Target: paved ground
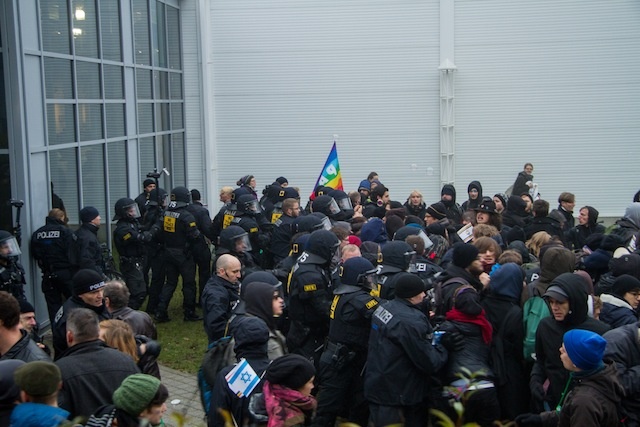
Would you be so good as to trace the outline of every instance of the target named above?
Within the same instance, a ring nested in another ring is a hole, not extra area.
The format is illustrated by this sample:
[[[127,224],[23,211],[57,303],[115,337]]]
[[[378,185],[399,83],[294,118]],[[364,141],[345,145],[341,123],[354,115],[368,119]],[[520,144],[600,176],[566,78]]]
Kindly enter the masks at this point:
[[[165,424],[170,427],[179,427],[180,425],[176,419],[170,415],[176,413],[185,415],[186,420],[185,427],[202,427],[206,426],[206,421],[200,400],[196,377],[195,375],[184,373],[164,366],[160,366],[162,382],[169,390],[169,398],[167,402],[167,412],[164,418]]]

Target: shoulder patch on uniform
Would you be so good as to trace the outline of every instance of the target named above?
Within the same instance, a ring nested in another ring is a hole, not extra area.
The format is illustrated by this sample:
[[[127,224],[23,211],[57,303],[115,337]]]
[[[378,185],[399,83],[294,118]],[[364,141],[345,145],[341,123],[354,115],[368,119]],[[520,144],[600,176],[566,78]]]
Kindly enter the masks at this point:
[[[258,228],[257,227],[254,227],[250,228],[249,232],[252,233],[256,233],[258,232]]]
[[[317,290],[317,285],[315,284],[308,284],[303,286],[305,287],[303,288],[305,292],[312,292]]]
[[[127,233],[123,236],[123,240],[125,240],[125,241],[130,239],[132,237],[131,233]]]
[[[197,226],[195,220],[194,222],[190,222],[189,225],[189,227],[195,227]]]
[[[367,309],[371,309],[377,305],[378,303],[379,302],[375,299],[373,299],[371,300],[365,304],[365,305]]]

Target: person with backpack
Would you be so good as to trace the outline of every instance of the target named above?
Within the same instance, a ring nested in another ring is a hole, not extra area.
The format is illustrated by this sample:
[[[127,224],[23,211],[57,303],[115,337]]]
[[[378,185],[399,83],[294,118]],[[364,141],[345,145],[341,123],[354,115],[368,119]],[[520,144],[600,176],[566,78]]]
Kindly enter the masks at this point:
[[[542,297],[553,280],[561,274],[573,272],[575,267],[575,258],[572,252],[560,245],[546,246],[540,252],[541,266],[540,277],[529,284],[527,286],[522,294],[523,314],[523,321],[525,334],[523,348],[525,360],[529,363],[533,363],[535,350],[536,338],[536,331],[541,320],[550,315],[549,309]]]
[[[433,278],[436,282],[434,286],[435,304],[435,317],[442,318],[453,306],[448,304],[453,301],[452,296],[454,291],[461,285],[472,285],[480,294],[489,283],[489,275],[484,273],[478,250],[474,245],[459,242],[452,247],[451,254],[452,261],[443,273]]]
[[[528,381],[524,364],[523,349],[524,330],[523,323],[523,311],[519,304],[521,294],[523,289],[524,273],[523,269],[515,263],[505,263],[492,273],[489,288],[489,292],[481,302],[487,317],[493,327],[493,337],[490,351],[491,355],[491,364],[495,377],[494,382],[496,386],[501,407],[501,414],[503,419],[514,419],[517,415],[528,411],[529,394],[527,385]]]
[[[605,323],[589,317],[587,301],[588,295],[581,276],[571,273],[564,273],[557,277],[551,284],[543,296],[550,308],[551,316],[541,320],[536,332],[535,351],[536,359],[531,373],[530,384],[532,407],[536,413],[554,409],[561,401],[564,387],[569,377],[568,372],[564,369],[558,351],[562,343],[562,336],[571,329],[585,329],[602,335],[610,329]],[[543,387],[547,379],[549,383],[548,387]]]
[[[611,361],[603,362],[603,356],[607,342],[603,337],[592,331],[580,329],[573,329],[564,334],[559,352],[562,365],[565,371],[569,373],[559,404],[551,410],[538,414],[533,413],[521,414],[515,420],[519,427],[547,426],[568,427],[572,426],[589,427],[615,427],[621,425],[619,412],[620,402],[623,397],[624,390],[617,378],[615,365]]]
[[[486,317],[484,309],[480,304],[480,295],[471,285],[462,285],[455,290],[450,305],[454,307],[446,313],[446,320],[439,326],[439,331],[444,332],[443,337],[449,334],[457,333],[464,337],[464,344],[462,348],[449,351],[446,365],[441,371],[439,375],[450,390],[457,389],[455,393],[449,392],[444,399],[439,399],[439,407],[453,419],[457,418],[453,402],[465,401],[465,410],[461,416],[466,424],[474,422],[483,427],[493,426],[494,421],[501,419],[500,408],[497,391],[495,385],[495,375],[490,365],[493,333],[493,327]],[[475,375],[471,384],[469,378],[459,377],[465,368]]]

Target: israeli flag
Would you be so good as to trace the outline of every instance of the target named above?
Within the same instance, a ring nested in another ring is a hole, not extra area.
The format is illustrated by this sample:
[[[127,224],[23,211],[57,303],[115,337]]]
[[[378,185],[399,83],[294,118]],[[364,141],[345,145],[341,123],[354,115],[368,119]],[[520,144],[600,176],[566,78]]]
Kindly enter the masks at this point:
[[[243,358],[225,377],[229,387],[238,397],[248,397],[258,384],[260,380],[260,378],[245,359]]]

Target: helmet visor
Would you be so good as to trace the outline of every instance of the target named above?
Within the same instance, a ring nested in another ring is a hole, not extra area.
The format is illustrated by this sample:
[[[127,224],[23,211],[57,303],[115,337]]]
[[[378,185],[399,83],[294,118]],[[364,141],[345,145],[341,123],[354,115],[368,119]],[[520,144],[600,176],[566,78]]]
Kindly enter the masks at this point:
[[[248,212],[256,213],[260,213],[262,212],[262,208],[258,200],[256,199],[254,200],[246,203],[246,208]]]
[[[332,226],[331,222],[329,218],[325,216],[325,217],[322,218],[322,229],[329,231],[331,230]]]
[[[125,217],[134,218],[132,219],[140,218],[140,212],[137,203],[134,203],[123,207],[123,216]]]
[[[13,235],[6,238],[0,242],[0,255],[6,257],[18,256],[22,253],[16,239]]]
[[[234,248],[236,253],[238,253],[247,252],[252,250],[252,248],[248,234],[245,234],[238,237],[234,240]]]
[[[405,255],[405,260],[407,260],[409,265],[409,269],[408,271],[413,273],[417,272],[417,256],[415,251],[410,251],[412,252],[405,252],[404,257]]]
[[[365,289],[370,290],[374,289],[374,275],[375,275],[377,271],[378,270],[374,268],[374,269],[367,271],[363,273],[358,276],[357,281],[358,285]]]
[[[353,210],[353,207],[351,201],[349,197],[344,198],[336,201],[339,207],[342,211],[346,211]]]
[[[331,201],[328,206],[328,210],[331,215],[335,215],[339,213],[340,212],[340,208],[338,205],[338,204],[335,199],[331,198]]]

